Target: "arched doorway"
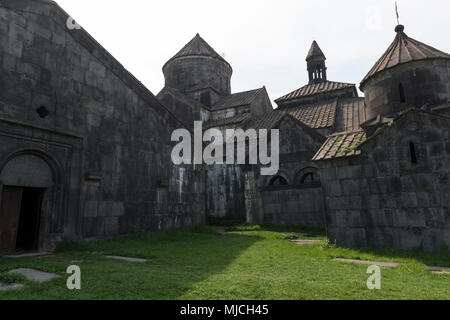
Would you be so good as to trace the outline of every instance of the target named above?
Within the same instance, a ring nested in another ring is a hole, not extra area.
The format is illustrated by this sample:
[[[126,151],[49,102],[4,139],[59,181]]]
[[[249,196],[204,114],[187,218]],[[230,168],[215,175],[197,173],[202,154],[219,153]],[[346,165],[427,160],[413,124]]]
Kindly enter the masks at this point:
[[[0,252],[34,251],[39,249],[39,237],[42,230],[42,210],[44,198],[54,184],[54,174],[52,168],[45,159],[37,154],[27,153],[21,153],[10,158],[0,170],[0,187],[1,192],[0,215]]]

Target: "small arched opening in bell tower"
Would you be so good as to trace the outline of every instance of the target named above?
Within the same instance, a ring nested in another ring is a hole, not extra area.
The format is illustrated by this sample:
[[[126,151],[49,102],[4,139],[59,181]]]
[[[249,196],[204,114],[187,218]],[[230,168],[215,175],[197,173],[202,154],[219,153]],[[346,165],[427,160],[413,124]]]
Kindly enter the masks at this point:
[[[418,163],[417,159],[416,148],[415,144],[413,142],[409,142],[409,147],[411,163],[413,164],[417,164]]]
[[[400,102],[403,103],[407,102],[406,101],[406,97],[404,87],[402,83],[400,83],[398,87],[399,91]]]

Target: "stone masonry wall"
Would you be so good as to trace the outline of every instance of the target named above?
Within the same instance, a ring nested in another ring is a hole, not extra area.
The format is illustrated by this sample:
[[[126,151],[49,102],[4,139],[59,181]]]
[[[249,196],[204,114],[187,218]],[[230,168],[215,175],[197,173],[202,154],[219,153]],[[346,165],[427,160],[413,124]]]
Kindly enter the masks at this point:
[[[324,218],[324,205],[322,188],[319,186],[314,188],[307,187],[303,188],[291,188],[267,189],[262,192],[262,196],[264,208],[264,224],[287,225],[292,225],[308,227],[325,227]]]
[[[201,169],[173,167],[170,157],[171,146],[170,135],[173,129],[182,127],[181,123],[145,88],[83,30],[69,30],[66,26],[68,16],[53,2],[22,0],[6,1],[1,1],[0,14],[0,118],[7,119],[40,127],[55,133],[70,132],[83,138],[83,150],[80,173],[83,178],[80,198],[62,200],[79,202],[82,229],[62,236],[94,237],[115,235],[135,232],[164,230],[171,227],[198,223],[204,220],[203,175]],[[49,114],[42,119],[35,110],[44,106]],[[64,188],[80,188],[68,181]],[[0,153],[0,163],[10,154]]]
[[[443,250],[447,251],[450,247],[450,164],[450,120],[412,112],[399,119],[390,127],[385,128],[379,135],[362,146],[364,156],[316,162],[320,165],[326,205],[326,218],[328,237],[342,246],[383,248],[416,249],[435,252]],[[416,145],[417,164],[412,163],[409,145],[410,141]]]
[[[280,167],[277,175],[285,179],[288,185],[283,186],[271,186],[270,182],[275,176],[260,176],[260,166],[253,167],[254,180],[258,188],[246,188],[252,190],[258,190],[259,194],[252,192],[247,193],[253,198],[245,201],[252,204],[251,208],[252,212],[247,212],[247,217],[259,223],[287,225],[300,225],[310,227],[324,227],[324,220],[323,195],[320,182],[302,184],[302,179],[306,173],[314,172],[320,178],[320,173],[316,165],[310,161],[324,141],[324,137],[303,125],[289,116],[285,116],[276,127],[280,130]]]
[[[227,165],[215,165],[207,166],[206,181],[207,213],[208,217],[219,218],[245,219],[244,176],[240,167],[236,165]]]
[[[421,108],[425,105],[432,107],[448,103],[450,95],[450,61],[441,59],[430,60],[413,62],[397,66],[391,69],[382,72],[371,79],[364,85],[365,103],[367,107],[367,119],[373,118],[380,114],[386,115],[401,111],[411,107]],[[405,102],[401,102],[399,85],[403,85]]]

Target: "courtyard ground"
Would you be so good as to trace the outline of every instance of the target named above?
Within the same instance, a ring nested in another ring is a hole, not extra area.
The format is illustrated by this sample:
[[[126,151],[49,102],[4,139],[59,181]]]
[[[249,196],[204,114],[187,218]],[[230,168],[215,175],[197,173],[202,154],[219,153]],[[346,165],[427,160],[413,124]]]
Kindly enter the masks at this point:
[[[328,242],[319,230],[306,230],[299,228],[244,226],[214,228],[201,226],[154,234],[144,234],[115,239],[81,243],[65,242],[60,245],[54,254],[46,256],[18,258],[0,258],[0,283],[24,284],[24,288],[17,290],[0,291],[0,299],[239,299],[441,299],[450,299],[450,275],[437,275],[428,270],[427,266],[450,267],[450,253],[430,254],[415,252],[403,252],[387,250],[352,249],[338,248]],[[337,258],[391,262],[401,263],[397,268],[381,268],[381,290],[368,290],[366,282],[370,275],[366,273],[368,265],[332,261]],[[7,273],[16,268],[29,268],[57,274],[62,277],[42,283],[27,280],[21,275]],[[66,286],[66,268],[71,265],[78,265],[81,269],[81,290],[68,290]],[[105,256],[119,256],[145,259],[146,262],[125,261],[109,258]],[[300,234],[300,239],[321,241],[304,245],[293,242]]]

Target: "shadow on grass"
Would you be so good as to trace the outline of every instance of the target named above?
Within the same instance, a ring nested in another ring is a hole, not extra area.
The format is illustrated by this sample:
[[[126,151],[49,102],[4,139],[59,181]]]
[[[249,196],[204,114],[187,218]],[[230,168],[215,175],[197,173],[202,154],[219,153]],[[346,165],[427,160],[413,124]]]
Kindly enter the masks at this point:
[[[150,234],[141,234],[115,239],[104,240],[93,242],[64,242],[59,245],[55,253],[60,257],[88,257],[89,267],[82,267],[84,280],[86,284],[80,292],[84,299],[178,299],[188,294],[199,290],[199,283],[222,272],[250,247],[256,242],[264,239],[258,236],[233,234],[220,235],[207,226],[197,226],[165,232]],[[104,255],[114,255],[149,259],[146,263],[130,263],[106,259]],[[57,299],[65,299],[64,296]]]
[[[208,221],[208,225],[215,226],[219,226],[224,227],[227,232],[239,231],[243,232],[248,231],[267,231],[287,233],[301,233],[303,237],[326,237],[326,230],[322,228],[315,228],[300,226],[291,226],[293,225],[285,226],[279,225],[257,224],[249,224],[242,220],[231,219],[221,218],[209,218]]]

